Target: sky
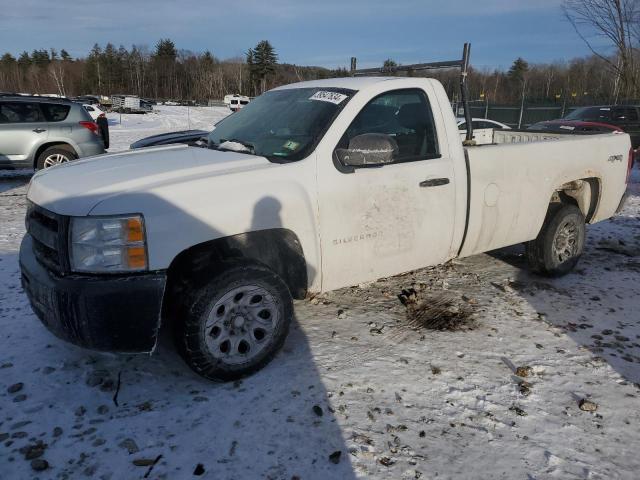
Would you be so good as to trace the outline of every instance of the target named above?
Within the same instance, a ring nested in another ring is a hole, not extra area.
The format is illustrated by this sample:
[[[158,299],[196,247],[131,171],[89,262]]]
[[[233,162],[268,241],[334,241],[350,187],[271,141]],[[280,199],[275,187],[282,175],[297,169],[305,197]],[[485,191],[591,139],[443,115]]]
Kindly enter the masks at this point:
[[[96,42],[103,45],[110,41],[117,46],[146,45],[152,48],[160,38],[171,38],[178,48],[199,52],[208,50],[221,59],[240,55],[261,40],[269,40],[275,48],[281,62],[330,67],[348,67],[350,56],[358,57],[358,67],[379,66],[387,57],[404,64],[460,58],[463,42],[472,42],[472,64],[479,69],[508,68],[515,58],[521,56],[531,63],[563,61],[590,54],[589,50],[563,15],[559,0],[234,0],[0,0],[0,54],[7,51],[15,55],[23,51],[45,48],[65,49],[74,57],[85,56]]]

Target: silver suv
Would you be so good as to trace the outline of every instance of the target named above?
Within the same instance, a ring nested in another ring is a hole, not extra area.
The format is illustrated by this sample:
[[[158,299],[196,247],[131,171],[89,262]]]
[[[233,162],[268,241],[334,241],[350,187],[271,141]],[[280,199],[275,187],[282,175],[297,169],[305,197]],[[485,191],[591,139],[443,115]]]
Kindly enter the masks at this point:
[[[104,143],[98,126],[81,105],[68,100],[46,97],[9,96],[3,94],[0,98],[0,168],[33,168],[37,170],[82,157],[105,153]]]

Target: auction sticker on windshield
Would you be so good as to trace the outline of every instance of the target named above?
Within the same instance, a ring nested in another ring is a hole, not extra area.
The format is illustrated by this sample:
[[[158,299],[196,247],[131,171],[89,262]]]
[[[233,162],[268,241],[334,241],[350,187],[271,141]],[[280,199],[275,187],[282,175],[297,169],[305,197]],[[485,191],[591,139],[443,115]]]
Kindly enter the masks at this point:
[[[344,101],[349,96],[340,93],[329,91],[318,91],[308,99],[313,100],[329,102],[337,105]]]

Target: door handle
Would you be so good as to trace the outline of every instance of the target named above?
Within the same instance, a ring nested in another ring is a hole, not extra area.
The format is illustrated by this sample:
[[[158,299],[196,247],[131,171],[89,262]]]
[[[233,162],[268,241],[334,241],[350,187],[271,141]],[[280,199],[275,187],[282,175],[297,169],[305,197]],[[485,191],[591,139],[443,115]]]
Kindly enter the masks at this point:
[[[45,129],[38,128],[31,130],[36,133],[41,133],[46,131]]]
[[[431,179],[420,182],[419,185],[421,187],[433,187],[446,185],[450,183],[450,182],[449,178],[437,178],[435,179]]]

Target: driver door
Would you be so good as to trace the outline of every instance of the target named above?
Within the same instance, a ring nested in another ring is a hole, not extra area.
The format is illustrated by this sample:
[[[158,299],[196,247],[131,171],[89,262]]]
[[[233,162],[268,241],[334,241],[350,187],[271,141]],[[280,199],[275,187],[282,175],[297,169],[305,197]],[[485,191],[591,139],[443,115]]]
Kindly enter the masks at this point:
[[[442,124],[442,118],[436,123],[427,91],[413,88],[386,92],[374,98],[358,113],[345,132],[330,158],[324,152],[318,159],[318,185],[322,262],[322,287],[324,291],[365,282],[442,262],[450,257],[455,217],[455,186],[452,163],[444,133],[439,140],[436,124]],[[360,165],[355,167],[344,164],[336,150],[349,149],[352,138],[371,133],[387,135],[398,148],[390,163]]]

